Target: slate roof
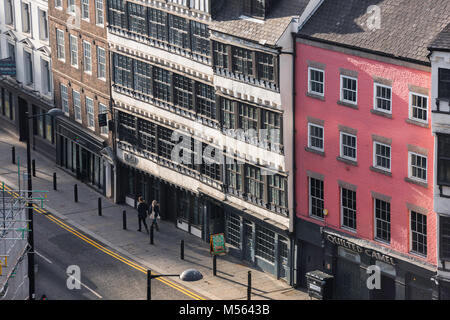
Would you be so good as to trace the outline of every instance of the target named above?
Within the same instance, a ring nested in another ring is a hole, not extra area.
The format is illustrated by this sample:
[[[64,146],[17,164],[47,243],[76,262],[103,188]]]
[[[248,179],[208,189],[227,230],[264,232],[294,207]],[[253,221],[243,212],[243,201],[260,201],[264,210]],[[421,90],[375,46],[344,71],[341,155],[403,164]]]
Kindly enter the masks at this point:
[[[304,37],[327,41],[348,46],[370,50],[409,60],[420,62],[429,65],[428,54],[428,47],[432,41],[450,22],[450,0],[324,0],[321,6],[298,34]],[[368,26],[373,13],[367,12],[370,5],[377,5],[380,10],[380,28],[371,30]]]
[[[225,0],[222,8],[218,12],[215,18],[209,26],[210,29],[229,35],[256,42],[265,41],[267,45],[275,45],[290,23],[293,17],[300,16],[310,0],[277,0],[265,20],[258,22],[254,21],[258,19],[241,19],[241,0]]]
[[[446,28],[440,33],[437,36],[433,41],[429,47],[430,50],[442,50],[449,51],[450,49],[450,24],[448,24]]]

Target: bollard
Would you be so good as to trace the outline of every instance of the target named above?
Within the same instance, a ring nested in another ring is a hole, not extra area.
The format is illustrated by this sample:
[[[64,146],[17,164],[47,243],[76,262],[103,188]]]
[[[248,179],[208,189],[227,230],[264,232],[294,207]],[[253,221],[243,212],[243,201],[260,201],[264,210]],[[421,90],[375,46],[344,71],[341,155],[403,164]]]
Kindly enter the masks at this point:
[[[74,186],[74,202],[78,202],[78,188],[76,183]]]
[[[150,244],[152,244],[153,246],[154,242],[154,230],[153,230],[154,228],[153,223],[150,227]]]
[[[36,177],[36,172],[35,159],[32,159],[32,173],[33,177]]]
[[[126,230],[127,229],[126,214],[126,210],[123,210],[123,230]]]
[[[247,300],[251,300],[251,271],[248,271],[248,281],[247,296]]]
[[[184,260],[184,240],[181,240],[180,245],[180,256],[181,260]]]
[[[15,164],[15,149],[14,145],[11,149],[12,155],[12,163]]]
[[[57,190],[57,179],[56,172],[54,172],[53,175],[53,190]]]
[[[216,276],[217,270],[217,257],[215,254],[213,257],[213,276]]]
[[[147,270],[147,300],[151,300],[151,278],[152,280],[151,270]]]
[[[102,206],[101,199],[99,196],[98,201],[98,215],[101,216],[102,216]]]

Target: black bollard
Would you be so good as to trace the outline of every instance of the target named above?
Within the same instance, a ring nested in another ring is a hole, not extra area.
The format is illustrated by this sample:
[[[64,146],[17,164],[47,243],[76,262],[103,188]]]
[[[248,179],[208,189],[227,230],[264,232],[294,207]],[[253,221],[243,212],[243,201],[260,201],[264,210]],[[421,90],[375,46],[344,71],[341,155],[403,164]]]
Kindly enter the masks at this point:
[[[102,206],[101,199],[99,196],[98,201],[98,215],[101,216],[102,216]]]
[[[180,245],[180,256],[181,260],[184,260],[184,240],[181,240]]]
[[[57,190],[57,179],[56,172],[54,172],[53,175],[53,190]]]
[[[123,209],[123,229],[126,230],[127,228],[126,213],[125,209],[124,211]]]
[[[11,149],[12,155],[12,163],[15,164],[15,149],[14,145]]]
[[[78,202],[78,188],[76,183],[74,186],[74,202]]]
[[[153,223],[150,227],[150,244],[154,245],[152,244],[154,244],[154,228]]]
[[[214,253],[213,260],[213,276],[216,276],[217,272],[217,257]]]
[[[248,271],[248,281],[247,296],[247,300],[251,300],[251,271]]]
[[[151,270],[147,270],[147,300],[151,300],[151,278],[152,280]]]
[[[36,172],[35,159],[32,159],[32,173],[33,177],[36,177]]]

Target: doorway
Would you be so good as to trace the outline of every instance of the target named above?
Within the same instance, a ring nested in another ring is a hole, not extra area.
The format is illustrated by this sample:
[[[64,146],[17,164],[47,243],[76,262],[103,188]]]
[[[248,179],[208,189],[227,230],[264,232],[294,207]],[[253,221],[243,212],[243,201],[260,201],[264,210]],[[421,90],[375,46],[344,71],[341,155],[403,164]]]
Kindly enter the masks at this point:
[[[253,252],[253,245],[254,247],[253,238],[253,226],[251,222],[246,220],[245,219],[243,223],[244,231],[243,252],[243,256],[244,260],[249,262],[253,262],[253,256],[252,258]]]

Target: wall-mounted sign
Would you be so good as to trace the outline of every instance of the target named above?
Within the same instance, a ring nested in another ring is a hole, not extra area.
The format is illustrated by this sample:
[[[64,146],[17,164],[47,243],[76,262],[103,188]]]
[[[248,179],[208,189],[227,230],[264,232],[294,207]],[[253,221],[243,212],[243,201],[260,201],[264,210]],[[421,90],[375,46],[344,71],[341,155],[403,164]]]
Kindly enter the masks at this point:
[[[16,74],[16,64],[13,58],[12,57],[8,57],[10,58],[0,59],[0,75],[6,75],[15,76]]]
[[[226,253],[225,242],[223,233],[218,233],[220,234],[215,234],[210,236],[210,253],[214,254],[225,253]]]
[[[396,265],[394,258],[391,257],[384,254],[371,249],[360,246],[347,240],[333,235],[327,234],[326,239],[332,243],[350,250],[357,253],[361,254],[365,254],[370,257],[388,264],[394,266]]]

